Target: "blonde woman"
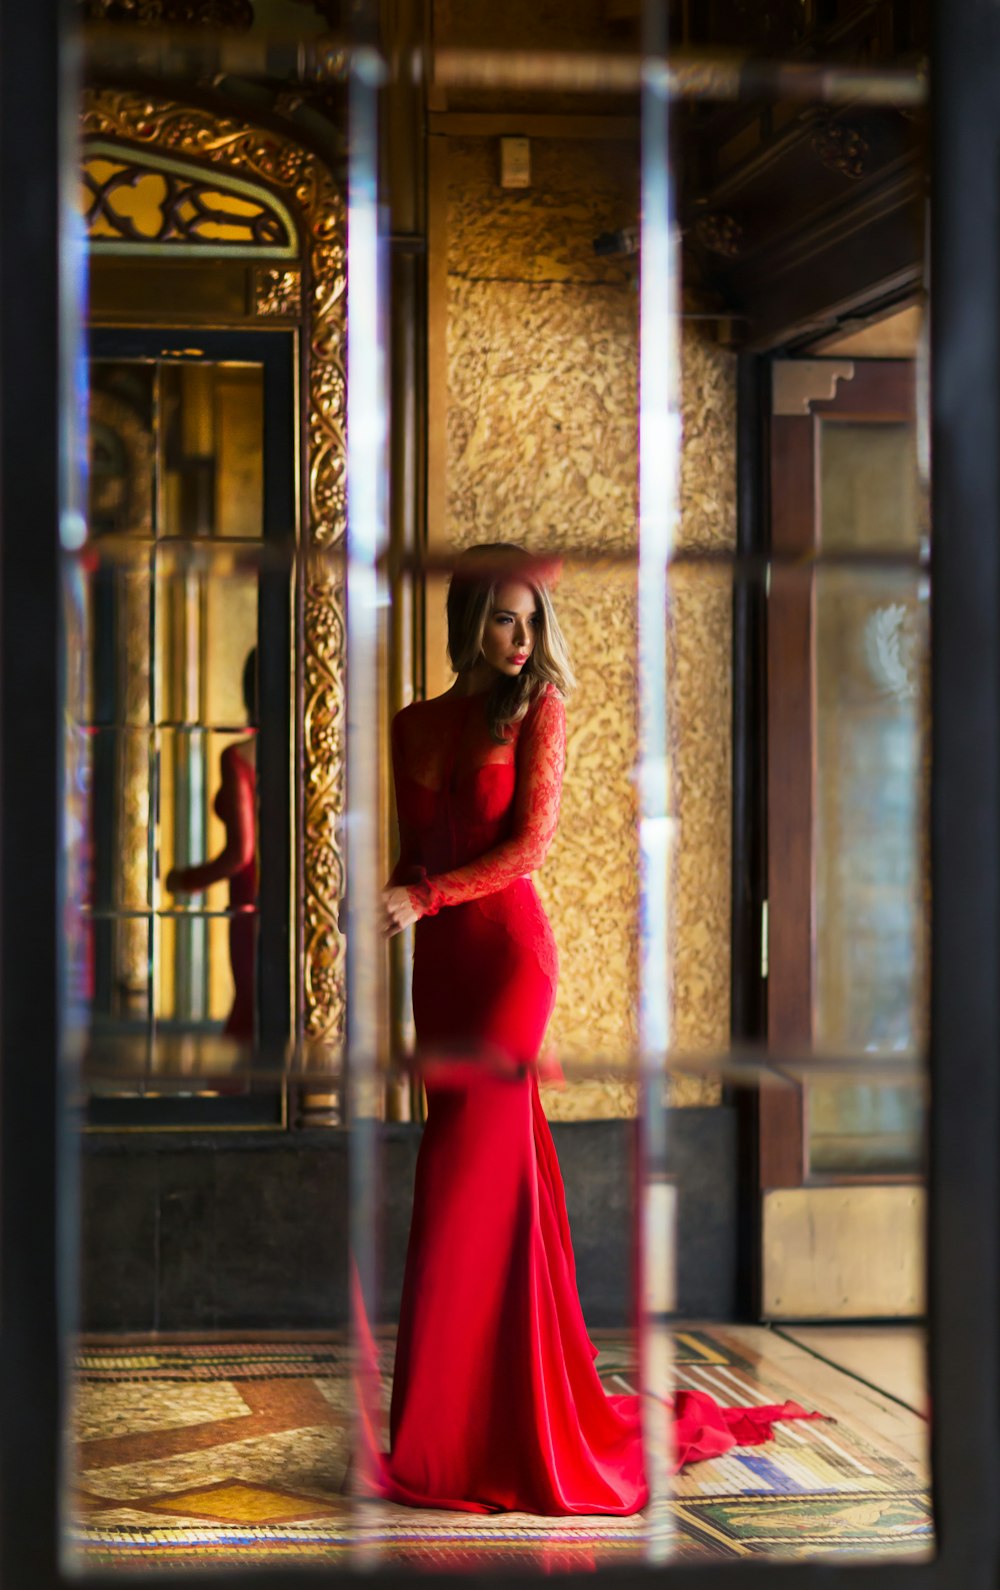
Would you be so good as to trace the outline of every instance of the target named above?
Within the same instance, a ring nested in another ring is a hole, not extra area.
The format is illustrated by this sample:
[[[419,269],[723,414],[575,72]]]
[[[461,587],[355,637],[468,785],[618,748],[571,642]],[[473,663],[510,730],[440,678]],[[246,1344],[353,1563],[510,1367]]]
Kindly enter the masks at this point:
[[[416,923],[412,1004],[428,1099],[428,1116],[419,1153],[392,1392],[389,1454],[373,1454],[378,1490],[399,1502],[470,1511],[515,1510],[541,1514],[626,1514],[640,1510],[647,1498],[637,1396],[605,1394],[581,1311],[560,1169],[539,1097],[535,1064],[556,994],[558,966],[554,937],[530,875],[545,859],[557,826],[566,742],[564,701],[574,681],[542,564],[508,543],[476,546],[457,560],[447,599],[448,645],[456,681],[443,696],[407,707],[393,720],[393,760],[400,833],[400,858],[383,895],[386,936]],[[731,1422],[740,1413],[739,1440],[767,1439],[770,1419],[794,1409],[722,1410],[708,1397],[681,1393],[673,1414],[678,1461],[716,1454],[734,1444]]]

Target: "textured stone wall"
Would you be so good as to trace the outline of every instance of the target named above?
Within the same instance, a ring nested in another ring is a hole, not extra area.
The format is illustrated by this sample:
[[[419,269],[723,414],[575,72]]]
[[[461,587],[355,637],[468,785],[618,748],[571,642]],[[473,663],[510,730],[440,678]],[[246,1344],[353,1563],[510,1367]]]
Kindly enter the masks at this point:
[[[634,261],[595,256],[593,237],[633,222],[638,209],[637,151],[629,142],[533,140],[533,187],[512,193],[498,187],[496,140],[455,138],[448,141],[447,468],[446,539],[454,546],[504,538],[566,555],[556,599],[579,681],[569,706],[568,764],[560,831],[539,881],[559,942],[562,982],[549,1040],[567,1066],[586,1062],[597,1074],[546,1096],[551,1116],[574,1117],[632,1114],[636,1092],[626,1073],[635,1048],[637,863],[633,771],[636,757],[635,568],[637,505],[637,298]],[[676,866],[675,1022],[680,1049],[724,1047],[729,1023],[729,749],[730,586],[715,573],[698,569],[677,576],[672,595],[671,687],[680,827]],[[685,339],[684,542],[693,546],[729,545],[734,537],[734,376],[730,358],[692,336]],[[689,1077],[674,1083],[675,1103],[712,1103],[718,1090]],[[582,548],[599,555],[597,562],[573,557]]]

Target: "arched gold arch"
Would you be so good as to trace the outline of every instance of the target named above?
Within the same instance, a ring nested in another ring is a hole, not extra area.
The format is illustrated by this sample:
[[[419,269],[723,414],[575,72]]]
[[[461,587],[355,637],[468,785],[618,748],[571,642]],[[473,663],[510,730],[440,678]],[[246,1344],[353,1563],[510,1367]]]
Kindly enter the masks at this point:
[[[303,1036],[339,1051],[345,1020],[344,942],[337,927],[337,903],[343,891],[343,859],[340,830],[345,784],[345,643],[343,567],[340,557],[346,530],[346,207],[342,192],[322,160],[289,137],[210,110],[126,91],[88,88],[82,102],[82,135],[167,151],[266,184],[282,198],[297,223],[301,240],[303,281],[301,311],[305,357],[306,448],[301,553],[304,572],[303,609],[303,829],[302,894]]]
[[[300,253],[296,224],[281,199],[272,191],[227,172],[169,154],[90,136],[85,140],[82,156],[80,202],[90,250],[99,253],[128,255],[139,251],[173,257],[205,258],[213,254],[254,258],[293,259]]]

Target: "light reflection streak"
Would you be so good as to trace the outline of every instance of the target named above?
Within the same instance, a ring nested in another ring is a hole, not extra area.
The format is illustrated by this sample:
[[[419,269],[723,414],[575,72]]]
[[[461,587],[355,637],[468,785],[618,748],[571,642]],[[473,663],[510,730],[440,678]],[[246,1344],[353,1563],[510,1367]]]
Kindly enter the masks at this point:
[[[666,661],[668,564],[676,536],[680,457],[680,415],[677,256],[669,140],[670,84],[662,58],[644,62],[641,112],[642,188],[640,291],[639,498],[638,616],[639,652],[640,756],[638,772],[640,885],[639,982],[642,1309],[640,1351],[645,1456],[649,1488],[647,1558],[652,1563],[667,1561],[671,1551],[669,1516],[671,1449],[666,1403],[671,1391],[671,1346],[665,1319],[673,1301],[674,1201],[666,1173],[666,1119],[663,1080],[672,1027],[670,897],[673,820],[671,809]],[[651,35],[663,20],[659,7],[646,5],[644,48],[653,57],[664,41]]]
[[[386,446],[378,192],[378,59],[360,52],[352,56],[349,99],[348,228],[347,469],[348,496],[346,586],[348,619],[346,773],[347,971],[346,1098],[349,1127],[349,1245],[360,1304],[369,1320],[375,1319],[375,1220],[378,1166],[375,1111],[379,983],[382,955],[378,924],[378,590],[377,561],[386,541],[384,481]],[[352,1555],[355,1567],[373,1567],[378,1555],[377,1505],[356,1490],[352,1498]],[[366,1446],[360,1427],[366,1410],[356,1401],[351,1449],[363,1490]],[[351,1362],[363,1364],[364,1324],[352,1310]],[[365,1397],[367,1387],[361,1374],[355,1377],[356,1397]]]

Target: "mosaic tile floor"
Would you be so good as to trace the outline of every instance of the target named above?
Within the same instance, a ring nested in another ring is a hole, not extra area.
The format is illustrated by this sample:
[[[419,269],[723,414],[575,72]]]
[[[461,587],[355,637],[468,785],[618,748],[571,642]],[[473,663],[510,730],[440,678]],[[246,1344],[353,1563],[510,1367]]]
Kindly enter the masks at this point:
[[[518,1566],[570,1570],[645,1557],[649,1547],[649,1519],[543,1519],[520,1515],[460,1515],[384,1505],[353,1512],[342,1490],[346,1466],[351,1401],[344,1342],[328,1338],[254,1342],[86,1343],[78,1354],[75,1411],[78,1454],[71,1537],[82,1567],[154,1568],[289,1559],[346,1563],[354,1550],[424,1568]],[[920,1558],[930,1553],[932,1528],[927,1489],[926,1426],[918,1414],[768,1329],[736,1328],[680,1330],[674,1337],[678,1383],[708,1391],[721,1402],[778,1402],[789,1396],[833,1415],[838,1423],[783,1425],[772,1444],[697,1465],[677,1477],[669,1522],[671,1552],[689,1561],[715,1557],[864,1555]],[[609,1391],[634,1390],[634,1355],[625,1337],[597,1333],[600,1372]],[[384,1335],[379,1348],[391,1369],[392,1341]]]

